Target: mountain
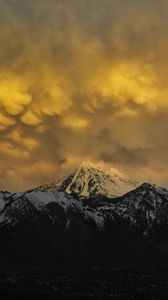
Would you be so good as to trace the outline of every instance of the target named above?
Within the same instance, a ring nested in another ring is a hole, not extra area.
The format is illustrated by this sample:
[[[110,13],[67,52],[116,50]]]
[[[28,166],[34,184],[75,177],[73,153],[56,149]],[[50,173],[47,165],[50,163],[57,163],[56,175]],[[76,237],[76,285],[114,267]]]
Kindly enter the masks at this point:
[[[120,198],[104,201],[104,205],[92,208],[83,202],[64,192],[52,192],[32,191],[22,194],[13,194],[13,201],[10,201],[0,213],[0,261],[17,262],[45,265],[51,264],[57,266],[62,266],[80,264],[87,264],[115,266],[123,266],[153,263],[157,259],[159,261],[162,256],[166,259],[162,252],[148,243],[148,241],[143,236],[144,231],[138,229],[143,225],[145,231],[148,226],[148,219],[144,217],[149,215],[148,202],[152,201],[146,198],[145,193],[153,199],[152,205],[156,206],[156,198],[160,203],[167,200],[168,191],[151,185],[143,185],[135,190]],[[137,212],[138,208],[141,212],[141,220]]]
[[[116,205],[115,210],[117,214],[125,220],[133,227],[137,230],[143,235],[149,238],[157,241],[164,242],[168,243],[168,191],[165,187],[160,187],[154,184],[144,183],[136,189],[117,199],[116,200]]]
[[[115,171],[108,173],[97,167],[89,163],[83,163],[65,179],[49,185],[41,186],[23,193],[16,193],[0,192],[0,262],[20,262],[26,264],[62,266],[66,267],[70,265],[74,266],[79,265],[128,266],[164,264],[168,263],[168,190],[153,184],[145,183],[137,187],[134,183]],[[130,191],[123,195],[124,191]]]
[[[47,218],[51,220],[52,224],[54,221],[54,213],[53,215],[49,208],[52,205],[60,208],[64,211],[64,215],[65,215],[64,219],[67,218],[65,226],[66,230],[69,223],[68,213],[71,211],[76,214],[80,215],[80,218],[89,219],[93,222],[100,228],[104,223],[103,215],[100,211],[91,209],[92,208],[83,206],[82,202],[78,201],[74,199],[69,195],[63,192],[47,192],[35,191],[31,191],[21,195],[17,198],[12,200],[9,206],[8,204],[5,209],[1,211],[0,218],[0,227],[5,225],[16,226],[21,222],[31,219],[32,222],[36,221],[37,217],[40,212],[47,213]],[[56,214],[55,219],[56,221],[57,216]]]
[[[83,204],[83,202],[75,199],[70,195],[63,192],[49,192],[33,191],[18,197],[0,213],[0,262],[4,263],[5,261],[14,263],[18,262],[24,264],[47,265],[66,267],[70,265],[74,266],[81,265],[125,266],[143,263],[147,264],[152,258],[151,247],[138,237],[136,233],[128,227],[126,223],[115,211],[115,206],[112,204],[94,209]]]
[[[82,198],[86,198],[98,196],[104,196],[110,198],[114,198],[122,195],[136,187],[139,183],[132,181],[122,174],[114,170],[110,172],[106,172],[99,167],[87,162],[83,162],[76,170],[71,173],[64,179],[57,182],[42,186],[39,187],[35,190],[46,191],[53,191],[51,192],[59,191],[63,191],[69,194]]]

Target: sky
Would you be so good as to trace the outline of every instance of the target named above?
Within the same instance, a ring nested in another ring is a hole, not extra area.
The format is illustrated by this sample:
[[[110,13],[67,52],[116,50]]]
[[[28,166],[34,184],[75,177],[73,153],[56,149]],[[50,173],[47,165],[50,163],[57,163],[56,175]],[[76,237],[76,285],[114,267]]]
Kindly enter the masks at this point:
[[[138,180],[154,182],[158,184],[168,185],[168,27],[168,0],[29,0],[0,0],[0,164],[0,190],[21,191],[45,183],[54,181],[74,168],[83,161],[89,161],[108,169],[114,168]]]

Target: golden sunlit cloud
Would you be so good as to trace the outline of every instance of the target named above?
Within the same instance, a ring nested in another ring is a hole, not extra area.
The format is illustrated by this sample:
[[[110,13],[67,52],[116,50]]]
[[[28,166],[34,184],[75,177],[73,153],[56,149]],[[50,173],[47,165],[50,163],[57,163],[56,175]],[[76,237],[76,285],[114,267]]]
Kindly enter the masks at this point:
[[[29,125],[39,125],[42,121],[37,115],[30,110],[27,110],[21,117],[21,121],[26,124]]]
[[[15,120],[11,119],[13,118],[8,117],[5,115],[1,113],[0,114],[0,125],[3,126],[1,127],[5,129],[7,127],[15,124]]]
[[[14,157],[12,158],[17,158],[18,160],[18,157],[23,158],[27,158],[29,157],[29,153],[26,151],[22,149],[18,149],[11,144],[11,143],[4,142],[0,144],[0,151],[1,155],[4,154],[4,156],[8,157],[9,156]]]
[[[33,150],[36,146],[37,148],[38,144],[37,140],[36,140],[32,138],[28,138],[24,137],[21,131],[19,130],[12,130],[14,131],[10,131],[12,132],[7,136],[11,143],[11,141],[12,141],[23,146],[28,150]]]
[[[31,102],[31,96],[27,93],[26,89],[24,86],[24,84],[20,78],[20,80],[16,79],[7,79],[5,80],[0,81],[0,103],[5,110],[10,114],[12,115],[16,115],[20,113],[24,110],[24,106]]]
[[[1,163],[0,186],[7,189],[14,189],[13,181],[18,181],[17,189],[23,189],[56,179],[84,159],[96,162],[110,168],[115,168],[122,172],[127,172],[138,178],[143,173],[143,179],[168,184],[167,157],[168,144],[167,140],[168,118],[168,50],[167,33],[168,3],[164,0],[157,1],[153,0],[146,1],[130,0],[121,1],[115,0],[71,0],[43,0],[39,1],[27,0],[0,0],[0,37],[1,41],[0,58],[0,157]]]
[[[64,118],[63,121],[63,125],[68,128],[77,129],[83,129],[87,127],[88,125],[88,124],[87,120],[82,119],[78,117],[70,116],[68,116]]]

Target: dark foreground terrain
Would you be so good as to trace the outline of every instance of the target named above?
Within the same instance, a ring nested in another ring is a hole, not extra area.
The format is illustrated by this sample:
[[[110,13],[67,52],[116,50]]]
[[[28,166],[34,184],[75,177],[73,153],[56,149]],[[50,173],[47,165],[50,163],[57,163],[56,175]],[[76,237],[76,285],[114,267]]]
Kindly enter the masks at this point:
[[[57,300],[66,299],[141,299],[145,300],[146,299],[168,299],[168,269],[102,269],[98,268],[74,270],[72,271],[66,270],[62,270],[34,268],[24,268],[12,266],[8,267],[0,267],[0,299],[4,300],[21,299],[59,299]]]

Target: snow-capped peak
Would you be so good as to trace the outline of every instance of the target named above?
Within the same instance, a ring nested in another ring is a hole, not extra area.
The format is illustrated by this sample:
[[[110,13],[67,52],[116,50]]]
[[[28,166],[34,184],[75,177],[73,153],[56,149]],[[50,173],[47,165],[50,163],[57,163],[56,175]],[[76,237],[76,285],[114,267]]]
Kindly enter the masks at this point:
[[[99,196],[114,197],[120,196],[134,188],[138,186],[138,183],[131,181],[127,177],[116,170],[110,170],[110,172],[105,171],[100,167],[93,164],[89,162],[82,162],[79,167],[64,180],[62,182],[60,186],[61,190],[66,192],[69,194],[75,194],[82,197],[87,197],[101,195]]]
[[[128,192],[133,189],[139,185],[137,182],[134,182],[118,171],[114,169],[112,169],[108,172],[104,170],[100,167],[89,162],[82,162],[79,167],[63,179],[58,181],[54,183],[44,185],[37,188],[36,191],[41,191],[46,192],[44,191],[53,192],[62,191],[67,193],[86,198],[94,196],[104,196],[109,198],[112,197],[117,197],[122,195]]]

